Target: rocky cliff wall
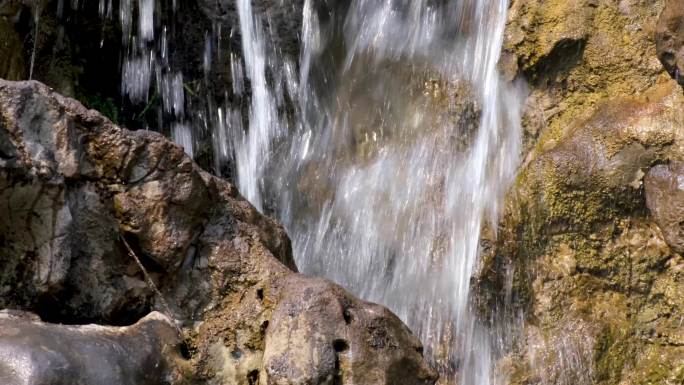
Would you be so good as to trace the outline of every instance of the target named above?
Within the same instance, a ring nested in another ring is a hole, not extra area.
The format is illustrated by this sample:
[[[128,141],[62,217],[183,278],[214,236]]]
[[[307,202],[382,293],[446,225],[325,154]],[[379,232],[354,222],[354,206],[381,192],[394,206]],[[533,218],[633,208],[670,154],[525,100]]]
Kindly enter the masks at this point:
[[[680,1],[522,1],[512,1],[501,65],[508,78],[523,77],[531,87],[523,118],[525,150],[517,181],[509,193],[505,214],[500,223],[496,247],[485,253],[479,284],[483,311],[494,308],[508,308],[508,322],[518,324],[512,352],[500,362],[500,368],[509,374],[511,384],[678,384],[684,382],[684,262],[681,245],[684,228],[681,163],[684,156],[684,96],[677,82],[681,51],[681,19],[684,3]]]

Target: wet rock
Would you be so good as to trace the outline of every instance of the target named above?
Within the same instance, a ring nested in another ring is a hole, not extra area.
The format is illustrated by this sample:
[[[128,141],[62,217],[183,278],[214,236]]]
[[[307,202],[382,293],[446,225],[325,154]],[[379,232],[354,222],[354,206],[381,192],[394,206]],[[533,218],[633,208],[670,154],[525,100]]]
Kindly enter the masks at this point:
[[[668,79],[638,97],[615,97],[598,102],[595,107],[559,132],[545,131],[528,157],[507,199],[505,216],[500,224],[495,250],[486,255],[478,285],[488,301],[480,310],[508,306],[513,315],[521,309],[527,316],[518,336],[524,342],[499,364],[510,372],[512,384],[545,383],[608,383],[635,384],[648,383],[651,373],[678,373],[684,356],[680,349],[670,347],[666,341],[677,339],[680,334],[675,324],[684,312],[681,301],[675,300],[667,286],[676,292],[681,286],[681,259],[659,220],[671,226],[682,213],[670,212],[678,205],[673,183],[678,169],[660,163],[675,164],[682,154],[684,115],[683,96],[677,83]],[[670,360],[655,365],[651,358],[658,351]]]
[[[190,354],[186,372],[195,383],[253,385],[260,377],[279,384],[324,379],[342,373],[347,380],[370,385],[387,383],[434,384],[434,375],[419,352],[420,344],[407,328],[386,309],[360,301],[329,282],[296,275],[289,241],[281,225],[257,212],[230,183],[202,171],[177,145],[150,131],[126,131],[72,99],[64,98],[38,82],[0,82],[0,203],[0,263],[0,307],[34,311],[45,321],[64,323],[130,324],[154,309],[166,312],[181,324]],[[360,323],[348,325],[343,310],[347,308]]]
[[[262,383],[278,385],[302,384],[394,384],[398,385],[431,384],[437,379],[436,372],[422,362],[422,346],[419,340],[411,334],[396,316],[381,306],[357,301],[339,287],[321,279],[307,280],[293,276],[284,283],[286,287],[269,323],[265,339],[266,347],[264,351],[264,370],[260,378]],[[292,348],[303,347],[302,354],[291,355]]]
[[[628,0],[550,1],[513,0],[509,11],[501,67],[506,77],[527,79],[531,91],[524,107],[524,160],[516,182],[509,192],[494,247],[486,250],[474,292],[484,302],[478,307],[483,314],[491,314],[491,309],[505,309],[496,316],[518,319],[519,314],[526,314],[518,329],[510,332],[519,343],[498,364],[512,384],[657,384],[676,383],[684,372],[684,351],[675,341],[679,339],[684,305],[674,293],[682,290],[682,260],[667,229],[674,234],[674,216],[663,215],[666,205],[665,191],[674,192],[665,171],[682,159],[684,112],[681,88],[662,67],[663,52],[680,49],[662,40],[663,20],[681,11],[681,2],[662,0],[645,2]]]
[[[682,85],[684,85],[684,78],[682,74],[684,70],[684,1],[680,0],[668,0],[659,18],[655,33],[656,47],[659,59],[669,74]]]
[[[0,316],[0,380],[6,385],[59,385],[76,384],[145,385],[179,385],[184,383],[182,372],[181,341],[171,320],[159,313],[151,313],[134,325],[126,327],[107,327],[95,325],[69,326],[44,323],[30,313],[1,311]]]
[[[505,31],[501,66],[509,80],[519,75],[530,83],[530,95],[525,104],[523,119],[525,153],[529,152],[539,140],[542,132],[563,130],[578,118],[595,109],[596,104],[609,98],[639,95],[654,85],[664,70],[657,57],[653,37],[659,15],[664,5],[664,0],[645,2],[627,0],[619,1],[602,0],[542,1],[513,0],[511,4]]]
[[[662,230],[665,239],[672,249],[680,254],[684,254],[684,163],[677,162],[666,165],[659,165],[652,168],[645,177],[645,182],[646,200],[648,207],[656,222]]]
[[[592,28],[593,19],[596,13],[596,8],[593,1],[581,0],[554,0],[550,1],[513,1],[508,16],[509,21],[506,32],[506,51],[515,53],[518,62],[508,64],[514,66],[519,65],[523,71],[532,75],[536,72],[540,74],[555,68],[561,62],[567,63],[577,59],[581,55]]]

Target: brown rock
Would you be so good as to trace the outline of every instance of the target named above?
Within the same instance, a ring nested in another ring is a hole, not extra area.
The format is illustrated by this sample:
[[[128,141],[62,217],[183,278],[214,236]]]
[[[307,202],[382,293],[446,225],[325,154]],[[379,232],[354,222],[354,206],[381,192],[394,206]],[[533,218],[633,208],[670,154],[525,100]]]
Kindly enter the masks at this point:
[[[638,97],[615,97],[601,101],[559,132],[545,131],[520,171],[518,179],[507,199],[505,216],[500,224],[496,250],[486,255],[478,290],[489,294],[484,310],[505,306],[522,309],[526,317],[518,338],[525,341],[499,364],[511,374],[511,384],[547,383],[562,384],[618,384],[666,383],[681,374],[684,350],[669,342],[679,340],[682,303],[674,294],[682,288],[682,264],[668,232],[675,234],[682,217],[676,182],[680,169],[675,160],[681,159],[683,138],[680,128],[684,125],[683,96],[677,82],[667,79]],[[663,363],[652,360],[658,354],[668,358]],[[671,165],[652,165],[669,161]]]
[[[663,232],[664,237],[670,247],[678,253],[684,254],[684,163],[678,162],[665,165],[657,165],[650,170],[644,179],[647,205],[656,222]]]
[[[284,284],[285,289],[269,324],[265,340],[264,361],[265,370],[261,375],[262,383],[277,385],[334,384],[382,384],[405,385],[432,384],[437,378],[436,373],[422,361],[422,345],[416,337],[412,336],[398,318],[386,309],[380,306],[355,300],[340,287],[321,279],[304,279],[300,277],[289,277]],[[293,349],[299,350],[302,354],[292,354]]]

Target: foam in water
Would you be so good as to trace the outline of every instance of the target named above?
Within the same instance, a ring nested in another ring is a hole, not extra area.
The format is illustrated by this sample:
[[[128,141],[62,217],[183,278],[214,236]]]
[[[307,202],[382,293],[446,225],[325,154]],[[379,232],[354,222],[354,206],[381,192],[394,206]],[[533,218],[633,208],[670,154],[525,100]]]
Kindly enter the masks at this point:
[[[444,6],[425,1],[390,0],[382,2],[353,1],[331,18],[342,28],[320,24],[313,2],[305,2],[298,90],[298,120],[296,130],[282,139],[273,123],[274,100],[267,85],[260,81],[263,57],[258,26],[246,0],[238,1],[243,38],[245,62],[252,85],[252,105],[248,135],[235,142],[239,189],[258,207],[262,208],[270,196],[276,213],[285,224],[293,240],[298,266],[306,273],[328,277],[367,299],[387,305],[419,333],[435,362],[448,377],[457,373],[462,384],[489,384],[497,380],[492,368],[492,333],[469,311],[470,281],[478,259],[481,228],[496,218],[503,193],[515,175],[519,153],[521,95],[501,79],[496,68],[501,47],[507,7],[507,0],[453,2]],[[463,119],[451,119],[451,111],[467,116]],[[468,119],[475,120],[475,129],[470,128]],[[471,106],[459,106],[470,98]],[[280,137],[277,151],[272,145]]]

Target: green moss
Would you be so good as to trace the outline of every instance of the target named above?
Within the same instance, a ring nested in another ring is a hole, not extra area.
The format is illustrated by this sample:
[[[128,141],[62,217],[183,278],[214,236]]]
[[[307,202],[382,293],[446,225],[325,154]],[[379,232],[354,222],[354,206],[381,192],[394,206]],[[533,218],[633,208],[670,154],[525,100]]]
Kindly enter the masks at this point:
[[[26,77],[22,43],[12,25],[6,20],[0,17],[0,46],[0,78],[11,80],[24,80]]]
[[[599,335],[594,346],[593,358],[594,366],[594,373],[596,380],[603,384],[617,384],[620,380],[623,369],[627,363],[633,359],[633,354],[630,342],[626,337],[626,332],[623,330],[616,330],[606,327]]]
[[[96,110],[111,120],[114,124],[120,124],[119,118],[120,114],[120,110],[112,98],[105,98],[98,94],[94,95],[86,95],[82,93],[77,94],[77,98],[82,104],[88,108]]]

